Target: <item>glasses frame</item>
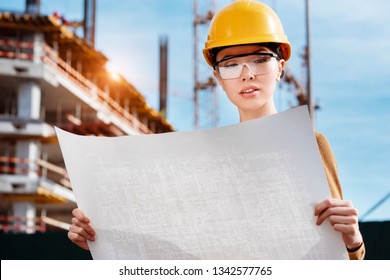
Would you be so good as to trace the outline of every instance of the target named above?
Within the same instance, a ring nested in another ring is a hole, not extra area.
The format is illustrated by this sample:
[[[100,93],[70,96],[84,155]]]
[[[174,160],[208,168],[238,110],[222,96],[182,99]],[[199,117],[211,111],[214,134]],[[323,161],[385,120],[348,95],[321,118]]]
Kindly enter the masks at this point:
[[[233,55],[227,56],[218,61],[216,61],[214,65],[214,69],[218,72],[219,76],[223,79],[220,74],[219,67],[220,67],[219,64],[225,61],[235,58],[243,57],[253,55],[262,55],[269,56],[272,58],[276,58],[277,62],[281,60],[277,54],[270,52],[252,52],[250,53],[246,53],[235,55]]]

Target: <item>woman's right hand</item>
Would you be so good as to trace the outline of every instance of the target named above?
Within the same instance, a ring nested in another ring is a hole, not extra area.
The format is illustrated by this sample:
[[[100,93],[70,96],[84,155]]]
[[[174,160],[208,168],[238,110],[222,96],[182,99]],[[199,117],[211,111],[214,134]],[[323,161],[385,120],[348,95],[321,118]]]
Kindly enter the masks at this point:
[[[68,236],[69,239],[74,243],[80,247],[86,250],[90,250],[88,245],[87,240],[92,241],[96,240],[95,239],[95,233],[94,229],[90,226],[90,220],[80,209],[76,208],[72,211],[73,216],[75,216],[71,219],[72,223],[69,229]]]

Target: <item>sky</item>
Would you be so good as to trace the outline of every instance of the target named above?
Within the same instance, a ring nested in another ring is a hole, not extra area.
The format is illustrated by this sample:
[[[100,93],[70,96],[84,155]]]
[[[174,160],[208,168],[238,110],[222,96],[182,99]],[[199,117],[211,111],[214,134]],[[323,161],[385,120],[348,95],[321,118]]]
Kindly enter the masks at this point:
[[[364,221],[390,221],[390,197],[368,216],[367,211],[390,193],[390,51],[390,0],[359,1],[351,0],[310,1],[312,85],[316,103],[322,107],[316,114],[315,128],[327,136],[336,158],[345,199],[351,200]],[[96,48],[108,57],[110,66],[120,73],[142,93],[152,107],[158,108],[159,50],[158,44],[160,36],[167,36],[169,40],[168,120],[180,131],[194,130],[193,77],[193,47],[193,0],[97,0]],[[296,77],[303,82],[302,56],[305,44],[305,1],[272,0],[263,2],[274,8],[281,20],[293,50],[291,58],[288,63]],[[57,11],[70,20],[82,19],[83,9],[83,0],[41,0],[41,14],[51,14]],[[229,125],[239,121],[237,112],[221,90],[217,89],[219,104],[219,125]],[[286,110],[296,103],[293,91],[282,82],[275,95],[278,111]],[[0,0],[0,10],[23,11],[25,0]],[[217,10],[232,1],[226,0],[215,0],[215,6]],[[201,11],[205,11],[211,0],[198,0]],[[211,75],[211,69],[202,67],[202,75]],[[205,40],[207,27],[203,27],[203,36],[200,41]]]

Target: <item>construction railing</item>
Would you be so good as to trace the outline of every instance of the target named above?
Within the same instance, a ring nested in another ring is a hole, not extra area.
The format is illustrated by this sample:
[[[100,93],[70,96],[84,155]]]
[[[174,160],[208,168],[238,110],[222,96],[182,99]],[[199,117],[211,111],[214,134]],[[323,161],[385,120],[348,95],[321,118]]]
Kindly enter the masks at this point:
[[[0,215],[0,231],[7,232],[47,232],[47,225],[49,225],[66,230],[69,230],[70,224],[51,218],[47,217],[44,213],[42,216],[33,218],[17,216]]]
[[[94,99],[105,105],[109,112],[121,120],[129,126],[145,134],[149,134],[153,133],[146,125],[141,122],[111,97],[76,70],[58,56],[54,50],[43,42],[41,45],[42,52],[41,61],[55,69],[55,70],[82,89],[85,93],[89,95]],[[34,49],[36,46],[34,43],[0,39],[0,57],[12,59],[16,59],[33,60],[34,56]]]
[[[4,39],[0,39],[0,57],[2,57],[12,59],[16,59],[33,60],[33,52],[34,44],[30,42],[23,42],[14,40]]]
[[[69,179],[67,171],[61,167],[42,159],[32,160],[24,158],[0,156],[0,175],[4,174],[7,175],[26,175],[32,172],[36,173],[44,182],[49,172],[51,172],[50,181],[66,189],[71,189],[71,185]],[[47,230],[46,224],[68,231],[70,224],[51,218],[46,216],[46,212],[42,211],[41,216],[39,217],[13,216],[0,215],[0,231],[7,232],[21,232],[25,233],[44,232]],[[39,187],[37,193],[39,193]]]
[[[30,159],[18,158],[10,157],[0,156],[0,173],[7,174],[27,174],[32,171],[33,172],[37,172],[37,170],[31,170],[28,166],[29,162],[30,164]]]
[[[45,232],[46,230],[46,226],[44,220],[40,217],[36,217],[32,218],[23,216],[11,216],[3,215],[1,216],[0,217],[0,231],[7,232]]]
[[[47,177],[48,171],[52,172],[56,176],[51,176],[50,179],[62,186],[71,189],[71,185],[69,179],[67,171],[63,168],[42,159],[32,160],[25,158],[12,157],[0,156],[0,174],[12,174],[10,175],[19,174],[27,174],[30,172],[36,173],[40,176]],[[33,164],[38,168],[33,169],[28,165]]]

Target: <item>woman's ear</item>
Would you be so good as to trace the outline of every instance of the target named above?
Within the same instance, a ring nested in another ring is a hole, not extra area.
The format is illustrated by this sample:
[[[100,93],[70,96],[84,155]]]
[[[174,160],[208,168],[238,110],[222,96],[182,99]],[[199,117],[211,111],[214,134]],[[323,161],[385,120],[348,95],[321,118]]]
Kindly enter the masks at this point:
[[[281,59],[278,64],[278,69],[276,79],[277,83],[278,82],[283,78],[284,74],[285,74],[283,69],[285,64],[285,60],[283,59]]]

